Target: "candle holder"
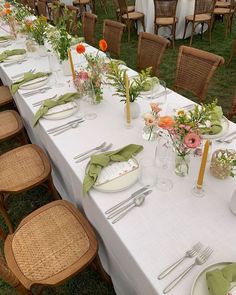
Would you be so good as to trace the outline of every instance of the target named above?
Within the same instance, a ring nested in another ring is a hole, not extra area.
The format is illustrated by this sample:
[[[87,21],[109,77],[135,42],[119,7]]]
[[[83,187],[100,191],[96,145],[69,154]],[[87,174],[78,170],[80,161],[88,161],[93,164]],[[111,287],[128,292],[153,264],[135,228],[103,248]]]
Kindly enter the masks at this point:
[[[205,196],[205,187],[203,186],[198,186],[196,183],[192,189],[192,192],[194,196],[200,198]]]

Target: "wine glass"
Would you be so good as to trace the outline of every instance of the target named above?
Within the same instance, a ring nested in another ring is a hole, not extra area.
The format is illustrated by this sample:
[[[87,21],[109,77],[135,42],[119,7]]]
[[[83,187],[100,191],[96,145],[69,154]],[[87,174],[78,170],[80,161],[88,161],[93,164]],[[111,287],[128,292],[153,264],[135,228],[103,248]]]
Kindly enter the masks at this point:
[[[163,80],[159,80],[159,84],[158,91],[157,90],[154,86],[152,94],[152,99],[159,105],[164,105],[166,103],[167,97],[166,86],[166,82]]]
[[[61,69],[60,66],[59,61],[56,55],[51,52],[49,52],[48,54],[49,68],[49,69],[52,73],[53,78],[54,76],[55,86],[55,87],[60,88],[65,86],[63,82],[62,81]]]
[[[155,164],[155,162],[153,158],[144,158],[140,160],[139,164],[140,168],[139,181],[142,186],[150,185],[151,187],[156,185],[157,181],[157,168]]]
[[[155,152],[155,159],[157,166],[161,168],[161,175],[158,179],[157,186],[161,191],[169,191],[173,188],[173,183],[169,178],[165,177],[165,174],[167,174],[169,168],[170,168],[172,160],[172,154],[173,150],[171,142],[166,138],[162,136],[158,136],[157,144]]]

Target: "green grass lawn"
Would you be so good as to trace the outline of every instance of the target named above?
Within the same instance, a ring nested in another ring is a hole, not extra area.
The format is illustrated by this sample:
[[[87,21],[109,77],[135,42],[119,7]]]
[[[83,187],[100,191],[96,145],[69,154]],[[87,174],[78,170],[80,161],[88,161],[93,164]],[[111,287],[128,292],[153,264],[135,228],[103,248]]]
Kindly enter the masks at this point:
[[[86,295],[105,295],[116,294],[111,286],[107,286],[103,281],[101,281],[99,275],[90,268],[89,268],[65,284],[53,290],[46,291],[45,294]],[[217,70],[208,92],[207,101],[217,98],[219,103],[223,108],[225,114],[228,112],[233,95],[236,90],[235,80],[236,76],[236,56],[230,66],[224,65]],[[16,227],[22,218],[37,208],[51,201],[51,197],[49,196],[44,188],[41,187],[16,197],[10,198],[9,203],[9,213]],[[194,36],[193,47],[199,48],[223,56],[227,62],[229,57],[233,38],[236,38],[236,23],[235,21],[231,35],[224,39],[224,23],[217,21],[213,33],[211,46],[209,46],[207,38],[204,36],[202,40],[199,36]],[[186,40],[177,40],[175,49],[170,48],[167,50],[161,65],[161,78],[166,80],[168,88],[172,88],[173,81],[175,73],[175,67],[179,45],[188,45],[189,39]],[[127,42],[127,33],[125,32],[122,40],[121,59],[126,62],[128,66],[134,69],[136,68],[137,34],[133,30],[130,43]],[[112,0],[107,0],[108,7],[107,8],[108,12],[107,16],[101,7],[99,1],[97,1],[96,12],[98,16],[98,20],[96,28],[96,37],[97,41],[102,38],[102,27],[104,19],[116,19],[115,10],[112,4]],[[0,295],[13,295],[17,293],[4,282],[0,280]],[[0,145],[0,153],[4,152],[9,146],[13,147],[17,144],[13,141]],[[193,100],[197,101],[193,96],[187,96]]]

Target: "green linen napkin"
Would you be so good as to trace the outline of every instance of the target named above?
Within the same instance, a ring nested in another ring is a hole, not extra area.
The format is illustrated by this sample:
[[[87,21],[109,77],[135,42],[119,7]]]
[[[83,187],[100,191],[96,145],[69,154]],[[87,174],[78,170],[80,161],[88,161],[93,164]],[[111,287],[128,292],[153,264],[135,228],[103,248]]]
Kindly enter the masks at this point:
[[[207,128],[204,128],[202,131],[203,134],[207,134],[212,135],[220,133],[222,130],[221,120],[223,116],[222,108],[220,106],[216,106],[212,111],[210,115],[210,117],[211,127]]]
[[[230,288],[230,283],[236,281],[236,263],[233,263],[228,265],[221,269],[215,269],[206,273],[206,277],[209,293],[211,295],[226,295]]]
[[[23,78],[22,78],[19,80],[18,80],[11,85],[11,90],[14,95],[17,92],[21,85],[25,84],[25,83],[35,79],[38,78],[46,76],[48,76],[52,73],[49,73],[39,72],[35,73],[28,72],[24,74]]]
[[[12,37],[8,35],[4,36],[0,36],[0,41],[6,41],[11,39]]]
[[[155,84],[157,84],[159,81],[160,80],[156,77],[151,77],[147,79],[144,83],[143,87],[143,91],[149,91],[154,88]]]
[[[74,92],[72,93],[67,93],[63,95],[62,95],[56,100],[51,100],[49,99],[45,101],[44,102],[36,113],[34,117],[34,120],[33,125],[36,126],[41,118],[48,112],[48,110],[56,106],[65,104],[66,103],[73,101],[77,98],[79,98],[79,94],[78,92]]]
[[[84,192],[88,192],[94,184],[103,167],[106,167],[111,161],[114,162],[128,161],[130,158],[138,153],[143,150],[143,146],[134,144],[130,144],[118,150],[102,153],[103,154],[95,155],[91,156],[91,160],[90,160],[88,169],[83,182],[83,190]]]
[[[24,49],[15,49],[13,50],[6,50],[0,54],[0,62],[3,62],[7,57],[15,55],[22,55],[26,53],[26,50]]]

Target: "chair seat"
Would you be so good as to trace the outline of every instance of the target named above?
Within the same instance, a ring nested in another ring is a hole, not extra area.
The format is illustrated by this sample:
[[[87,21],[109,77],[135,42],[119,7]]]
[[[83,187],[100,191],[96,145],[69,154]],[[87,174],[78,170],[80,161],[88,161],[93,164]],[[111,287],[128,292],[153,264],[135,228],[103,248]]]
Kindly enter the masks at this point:
[[[55,285],[75,273],[82,269],[92,261],[97,253],[97,244],[95,236],[85,219],[77,209],[68,202],[63,200],[50,203],[42,207],[26,217],[20,224],[14,233],[8,236],[5,242],[4,251],[6,257],[7,263],[12,271],[25,287],[29,289],[34,282],[44,284]]]
[[[214,14],[220,15],[224,14],[228,14],[233,13],[233,12],[234,11],[229,8],[221,8],[219,7],[214,9]]]
[[[73,5],[84,5],[92,3],[91,2],[91,0],[78,0],[76,1],[77,0],[73,1]]]
[[[215,7],[225,8],[229,8],[230,6],[230,2],[222,1],[216,1],[216,3]]]
[[[10,91],[9,87],[5,86],[0,86],[0,106],[3,105],[13,102],[12,95]]]
[[[127,6],[128,12],[133,12],[135,10],[135,6]],[[116,11],[118,13],[120,13],[120,9],[118,7]]]
[[[10,137],[17,134],[17,133],[22,131],[23,127],[23,125],[21,119],[19,115],[16,111],[11,110],[7,110],[7,111],[0,112],[0,141],[3,140],[5,140]]]
[[[203,22],[206,21],[211,20],[211,16],[207,14],[196,14],[195,19],[195,21],[199,22]],[[186,16],[186,20],[191,21],[193,21],[194,16],[192,15],[188,16]]]
[[[155,21],[155,24],[158,25],[173,25],[173,24],[178,22],[178,18],[176,17],[162,17],[164,18],[160,17],[162,18],[157,17]]]
[[[19,192],[30,188],[45,181],[49,177],[51,170],[48,160],[40,148],[33,144],[29,144],[14,149],[8,152],[3,154],[0,158],[0,191],[11,192]]]
[[[122,18],[125,19],[129,19],[134,20],[139,19],[144,17],[144,14],[140,12],[134,11],[133,12],[129,12],[127,17],[127,14],[122,15]]]

